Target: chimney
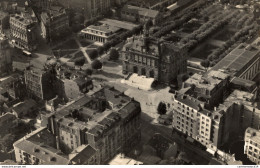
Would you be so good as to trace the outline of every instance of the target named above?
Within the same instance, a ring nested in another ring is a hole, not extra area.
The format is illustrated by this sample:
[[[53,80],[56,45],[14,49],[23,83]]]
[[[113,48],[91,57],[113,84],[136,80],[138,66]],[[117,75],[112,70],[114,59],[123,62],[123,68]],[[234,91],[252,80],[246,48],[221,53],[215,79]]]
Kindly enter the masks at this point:
[[[214,111],[217,111],[217,107],[214,107]]]
[[[57,135],[56,137],[56,144],[57,150],[60,150],[59,139]]]

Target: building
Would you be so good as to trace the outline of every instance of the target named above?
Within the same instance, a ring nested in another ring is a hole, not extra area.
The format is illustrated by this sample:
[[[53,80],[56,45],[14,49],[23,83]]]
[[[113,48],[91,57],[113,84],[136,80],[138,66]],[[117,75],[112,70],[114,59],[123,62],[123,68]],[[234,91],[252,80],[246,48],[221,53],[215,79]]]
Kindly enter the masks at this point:
[[[0,33],[4,33],[4,30],[9,28],[9,14],[1,11],[0,14]]]
[[[6,113],[0,116],[0,137],[2,137],[11,132],[13,129],[14,128],[18,126],[18,122],[17,118],[14,114],[10,113]]]
[[[15,74],[11,76],[6,78],[6,79],[1,81],[0,84],[0,89],[4,89],[8,95],[8,96],[11,100],[18,99],[23,100],[23,99],[26,95],[26,88],[23,80],[20,75],[16,74]]]
[[[259,129],[254,129],[249,127],[249,128],[246,129],[244,139],[245,143],[244,148],[244,154],[246,154],[248,159],[257,164],[258,166],[260,163],[259,153],[260,151],[260,133]]]
[[[0,36],[0,76],[6,75],[12,71],[12,61],[11,50],[9,45],[8,40],[6,37]]]
[[[152,20],[153,24],[155,25],[159,23],[162,18],[162,16],[159,12],[159,11],[154,10],[130,5],[125,5],[121,10],[121,18],[128,21],[135,22],[139,22],[143,23],[149,20]]]
[[[56,165],[62,165],[69,164],[69,160],[68,157],[61,152],[58,147],[59,143],[56,143],[56,137],[52,134],[44,127],[43,127],[36,130],[17,141],[13,144],[15,154],[16,162],[20,164],[35,164]]]
[[[55,97],[53,87],[53,82],[55,79],[51,72],[48,70],[42,70],[31,66],[27,68],[24,73],[25,82],[28,94],[30,97],[43,100],[48,100],[54,97]]]
[[[58,2],[62,4],[65,7],[71,8],[80,12],[83,12],[85,17],[88,18],[96,17],[101,15],[107,12],[111,9],[111,2],[112,0],[75,0],[58,0]]]
[[[138,161],[132,158],[127,157],[123,154],[119,154],[115,156],[109,163],[109,165],[143,165],[143,162]]]
[[[41,14],[41,29],[43,38],[47,39],[48,40],[54,40],[61,36],[61,35],[64,36],[69,30],[69,18],[64,8],[57,6],[51,6],[49,9]]]
[[[228,73],[232,76],[237,77],[248,80],[252,80],[256,77],[260,70],[260,48],[254,45],[250,45],[243,43],[237,47],[233,50],[212,68],[212,70],[217,70],[221,69]]]
[[[89,164],[102,164],[106,163],[116,155],[116,154],[129,151],[139,142],[141,136],[140,125],[140,117],[141,109],[139,103],[113,88],[105,87],[90,96],[83,96],[56,110],[55,113],[46,113],[46,116],[41,116],[41,118],[47,121],[47,129],[41,127],[37,134],[27,136],[13,144],[14,145],[16,161],[29,164]],[[44,138],[44,134],[47,133],[49,138]],[[45,155],[45,150],[49,154]],[[27,146],[30,145],[30,150]],[[59,160],[61,159],[62,163]]]
[[[66,79],[62,80],[65,93],[66,99],[73,100],[83,95],[88,92],[88,91],[93,89],[93,84],[92,80],[86,78],[78,77],[79,78],[71,79]]]
[[[204,108],[205,103],[187,95],[177,93],[173,95],[171,106],[172,104],[173,111],[173,122],[172,124],[174,129],[185,134],[208,148],[213,149],[212,153],[216,152],[216,150],[224,145],[230,138],[238,137],[239,131],[240,117],[242,113],[242,109],[238,108],[235,108],[235,104],[231,102],[228,104],[220,104],[219,107],[211,111]]]
[[[96,25],[91,25],[86,28],[82,30],[81,29],[81,34],[82,34],[84,38],[101,43],[105,43],[112,39],[114,36],[121,28],[116,27],[114,26],[104,25],[94,26]]]
[[[250,127],[254,129],[259,129],[260,127],[260,110],[257,106],[257,102],[254,94],[247,92],[238,90],[234,90],[226,99],[224,103],[227,103],[234,102],[238,108],[242,108],[241,120],[240,125],[241,133],[244,133],[247,128]]]
[[[35,50],[37,46],[36,31],[36,26],[34,21],[29,17],[29,18],[24,16],[26,15],[22,14],[20,15],[16,14],[12,14],[11,16],[10,14],[10,33],[11,31],[12,44],[17,47],[22,49],[30,51]]]
[[[12,112],[17,118],[21,118],[27,115],[33,115],[35,114],[38,107],[37,108],[37,103],[32,99],[28,99],[23,102],[19,102],[19,103],[14,105],[12,108]]]
[[[187,91],[187,95],[188,94],[200,100],[200,101],[204,101],[207,105],[207,109],[212,109],[220,103],[223,102],[228,95],[229,82],[230,78],[228,74],[224,72],[212,70],[207,73],[202,75],[203,74],[198,74],[196,73],[186,80],[183,85],[183,88],[191,88]]]
[[[185,73],[187,70],[187,51],[184,47],[171,44],[165,42],[161,42],[148,36],[147,34],[143,36],[133,37],[128,39],[127,43],[124,46],[122,50],[123,70],[123,74],[134,73],[151,78],[160,82],[169,84],[176,80],[178,75]]]

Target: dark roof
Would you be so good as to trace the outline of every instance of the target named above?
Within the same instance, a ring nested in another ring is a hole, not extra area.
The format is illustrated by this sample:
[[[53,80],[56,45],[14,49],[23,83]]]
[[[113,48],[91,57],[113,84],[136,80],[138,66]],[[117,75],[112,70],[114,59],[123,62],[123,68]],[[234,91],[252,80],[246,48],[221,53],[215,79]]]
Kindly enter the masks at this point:
[[[73,162],[75,162],[79,164],[84,164],[85,161],[89,161],[87,160],[90,159],[94,154],[95,156],[96,150],[89,145],[86,146],[86,147],[73,158],[70,160]],[[80,163],[77,162],[79,161]]]
[[[177,95],[179,96],[175,97],[176,100],[190,107],[199,111],[201,108],[200,108],[201,106],[200,105],[204,103],[190,96],[186,95]]]
[[[249,63],[259,58],[259,54],[260,50],[257,47],[249,45],[243,43],[233,50],[225,57],[212,68],[212,70],[215,70],[222,69],[230,71],[232,75],[238,76],[251,64]]]

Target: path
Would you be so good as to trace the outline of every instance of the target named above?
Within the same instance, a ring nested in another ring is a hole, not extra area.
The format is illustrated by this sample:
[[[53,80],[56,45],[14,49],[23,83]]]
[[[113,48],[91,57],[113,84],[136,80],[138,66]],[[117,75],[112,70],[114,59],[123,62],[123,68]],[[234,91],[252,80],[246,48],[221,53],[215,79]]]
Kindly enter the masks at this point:
[[[82,46],[78,39],[78,38],[75,37],[75,34],[73,34],[73,38],[79,46],[80,49],[83,54],[87,60],[90,65],[92,62],[92,61],[86,51],[87,46],[85,47]]]

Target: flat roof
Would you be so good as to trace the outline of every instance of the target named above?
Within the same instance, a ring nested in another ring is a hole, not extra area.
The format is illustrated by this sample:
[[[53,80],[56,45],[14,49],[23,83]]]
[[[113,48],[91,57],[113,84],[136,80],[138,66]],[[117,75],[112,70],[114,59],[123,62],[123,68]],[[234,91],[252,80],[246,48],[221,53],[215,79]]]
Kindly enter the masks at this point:
[[[96,25],[91,25],[84,29],[84,30],[89,29],[97,31],[101,31],[107,33],[111,33],[112,31],[112,33],[116,32],[121,29],[121,28],[113,26],[106,25],[104,24],[105,25],[95,26]]]
[[[125,5],[122,10],[123,11],[128,12],[135,13],[142,16],[146,16],[148,17],[155,18],[159,13],[160,12],[155,10],[144,8],[139,7],[130,5]]]
[[[104,19],[100,21],[99,22],[99,23],[106,24],[112,26],[117,27],[128,30],[132,30],[134,28],[138,26],[139,25],[134,24],[129,22],[116,20],[112,19],[104,18],[106,19]]]
[[[258,58],[259,58],[259,54],[260,50],[258,47],[252,45],[248,45],[244,43],[243,43],[233,50],[212,68],[212,70],[216,70],[221,69],[230,71],[232,75],[239,76],[247,67],[249,63],[249,62],[253,61]]]

